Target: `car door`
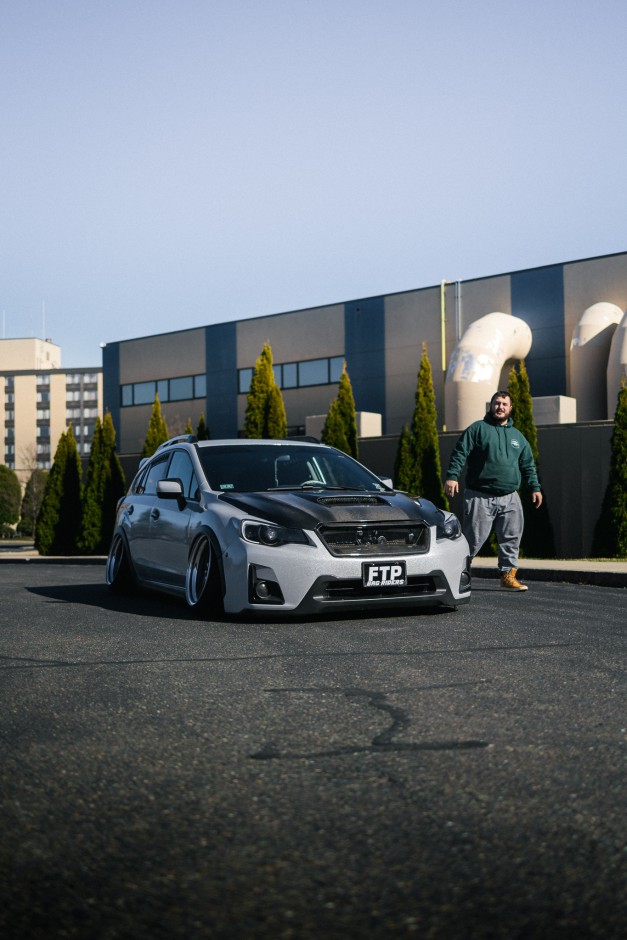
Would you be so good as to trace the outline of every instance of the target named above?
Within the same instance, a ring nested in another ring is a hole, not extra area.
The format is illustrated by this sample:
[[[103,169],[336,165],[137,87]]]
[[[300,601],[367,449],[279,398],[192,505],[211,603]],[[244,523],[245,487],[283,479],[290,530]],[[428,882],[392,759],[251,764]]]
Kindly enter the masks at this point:
[[[151,545],[151,528],[152,514],[158,501],[156,493],[158,481],[165,478],[171,454],[166,454],[150,462],[139,479],[133,494],[132,511],[129,516],[127,534],[132,561],[138,576],[143,580],[152,580],[157,576],[156,563]]]
[[[177,480],[182,484],[183,499],[157,498],[150,512],[150,553],[159,580],[170,585],[182,588],[184,584],[189,550],[189,533],[192,514],[198,510],[198,482],[190,456],[183,450],[173,450],[164,480]]]

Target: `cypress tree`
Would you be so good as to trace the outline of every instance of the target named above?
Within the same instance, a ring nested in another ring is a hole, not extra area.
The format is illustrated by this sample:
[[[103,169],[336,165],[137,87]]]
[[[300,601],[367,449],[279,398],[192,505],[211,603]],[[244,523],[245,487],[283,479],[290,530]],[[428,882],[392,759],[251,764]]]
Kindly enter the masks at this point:
[[[198,440],[206,440],[210,439],[210,435],[208,427],[206,423],[204,413],[202,413],[199,419],[196,432],[196,436]]]
[[[191,422],[191,418],[188,418],[188,419],[184,432],[184,434],[188,435],[192,435],[194,434],[194,430]]]
[[[608,557],[627,558],[627,387],[624,379],[618,395],[613,431],[611,439],[611,453],[609,477],[602,505],[600,516],[595,527],[592,549],[593,557]]]
[[[404,425],[399,439],[394,469],[394,483],[397,488],[416,496],[419,492],[420,488],[416,483],[417,464],[415,458],[410,431],[407,425]]]
[[[337,397],[332,401],[322,430],[321,439],[323,443],[333,446],[354,457],[358,458],[358,447],[357,428],[355,404],[350,380],[344,363],[339,383]]]
[[[281,390],[277,385],[274,377],[272,351],[270,345],[266,342],[256,362],[248,395],[245,419],[244,436],[248,438],[260,438],[285,437],[287,433],[287,423]]]
[[[423,341],[422,348],[422,355],[417,378],[416,403],[411,427],[416,463],[420,470],[421,485],[419,494],[440,507],[448,509],[448,502],[443,487],[437,423],[437,414],[432,372],[426,345]]]
[[[0,527],[15,525],[19,521],[20,515],[20,510],[22,499],[22,492],[20,482],[15,471],[5,465],[0,464]]]
[[[524,520],[524,529],[520,549],[521,558],[555,558],[554,535],[550,519],[547,498],[543,492],[543,503],[538,510],[532,502],[531,491],[524,479],[519,492],[523,508]],[[533,416],[533,404],[529,380],[524,361],[520,361],[518,375],[514,365],[510,371],[508,389],[512,405],[512,416],[515,427],[523,434],[529,443],[540,479],[538,439],[536,427]]]
[[[287,435],[287,419],[283,399],[280,388],[274,383],[271,387],[268,393],[267,406],[266,425],[264,429],[264,437],[273,439],[280,438],[285,438]]]
[[[345,434],[348,446],[348,453],[355,458],[358,459],[358,442],[355,401],[350,380],[346,366],[346,362],[344,362],[339,384],[337,400],[340,415],[344,426]]]
[[[148,457],[152,456],[160,445],[169,439],[169,434],[166,421],[161,412],[161,407],[158,394],[156,394],[152,409],[148,427],[147,434],[141,455],[143,457]]]
[[[272,352],[269,344],[265,343],[261,353],[256,362],[247,398],[247,404],[245,418],[244,437],[249,438],[263,438],[266,419],[267,401],[269,391],[274,379],[272,365]]]
[[[426,343],[423,342],[421,359],[417,375],[414,411],[411,422],[411,430],[405,427],[399,439],[396,458],[395,481],[397,486],[415,496],[423,496],[439,507],[447,509],[449,505],[443,487],[433,378]]]
[[[35,546],[41,555],[61,554],[66,555],[75,553],[81,524],[82,485],[81,480],[82,473],[80,459],[71,426],[69,426],[66,433],[61,435],[54,458],[53,465],[48,476],[41,508],[38,518]]]
[[[350,455],[350,445],[347,437],[345,424],[338,399],[336,398],[331,402],[327,416],[322,430],[321,439],[322,443],[336,448]]]
[[[116,435],[111,414],[107,411],[104,417],[102,426],[104,481],[102,500],[102,519],[100,541],[96,548],[99,553],[107,553],[113,533],[118,500],[126,493],[126,483],[123,469],[116,451]]]
[[[78,547],[80,551],[87,553],[93,552],[100,541],[102,528],[102,506],[105,474],[102,423],[98,416],[95,424],[87,470],[85,487],[83,493],[83,499],[81,528],[78,540]]]
[[[48,471],[36,468],[31,474],[25,488],[24,496],[22,501],[20,527],[23,534],[35,537],[36,533],[36,527],[37,517],[41,507],[47,479],[48,475]]]
[[[125,490],[124,474],[115,450],[115,431],[110,413],[107,412],[102,422],[98,419],[96,423],[88,467],[86,484],[84,489],[81,531],[78,541],[78,547],[82,552],[94,554],[105,554],[108,550],[114,526],[117,503]]]

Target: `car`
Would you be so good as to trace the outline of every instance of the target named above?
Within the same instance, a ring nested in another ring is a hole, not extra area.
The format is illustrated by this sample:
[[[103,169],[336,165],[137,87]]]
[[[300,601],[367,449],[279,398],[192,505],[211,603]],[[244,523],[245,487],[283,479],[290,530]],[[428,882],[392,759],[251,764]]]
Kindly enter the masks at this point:
[[[469,548],[456,516],[421,498],[413,498],[338,449],[310,440],[198,440],[190,434],[169,439],[149,458],[142,461],[126,495],[119,501],[106,570],[106,582],[113,591],[126,591],[136,586],[164,591],[184,598],[191,609],[224,614],[306,615],[381,608],[456,607],[471,599]]]

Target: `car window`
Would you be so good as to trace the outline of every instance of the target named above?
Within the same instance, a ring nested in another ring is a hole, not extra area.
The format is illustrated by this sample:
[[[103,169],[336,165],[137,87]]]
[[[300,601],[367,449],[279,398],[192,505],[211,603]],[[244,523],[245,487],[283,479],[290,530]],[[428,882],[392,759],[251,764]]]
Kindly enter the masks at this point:
[[[137,475],[132,488],[132,492],[138,494],[142,494],[144,490],[145,481],[149,470],[149,466],[147,464]]]
[[[250,492],[292,486],[297,487],[314,483],[349,488],[383,490],[384,486],[371,472],[341,452],[321,447],[291,447],[287,444],[278,446],[274,444],[267,445],[254,443],[249,445],[230,445],[199,448],[198,453],[209,484],[213,490]]]
[[[198,481],[194,471],[192,462],[189,456],[186,452],[177,450],[173,453],[168,470],[167,479],[177,479],[181,481],[184,495],[188,498],[195,499],[199,499],[199,492]]]
[[[170,455],[169,454],[150,464],[147,475],[143,484],[143,491],[145,495],[152,495],[156,494],[156,488],[157,482],[165,478]]]

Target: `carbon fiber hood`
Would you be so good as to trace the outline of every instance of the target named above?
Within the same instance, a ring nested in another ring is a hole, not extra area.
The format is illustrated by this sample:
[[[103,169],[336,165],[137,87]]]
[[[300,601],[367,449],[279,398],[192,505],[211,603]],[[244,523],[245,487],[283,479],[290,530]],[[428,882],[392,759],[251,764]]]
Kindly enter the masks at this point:
[[[289,490],[255,493],[222,493],[220,499],[255,517],[290,528],[314,529],[321,524],[347,523],[422,522],[430,526],[442,523],[445,514],[427,500],[416,501],[402,493],[361,493],[353,491],[323,491],[309,492]]]

